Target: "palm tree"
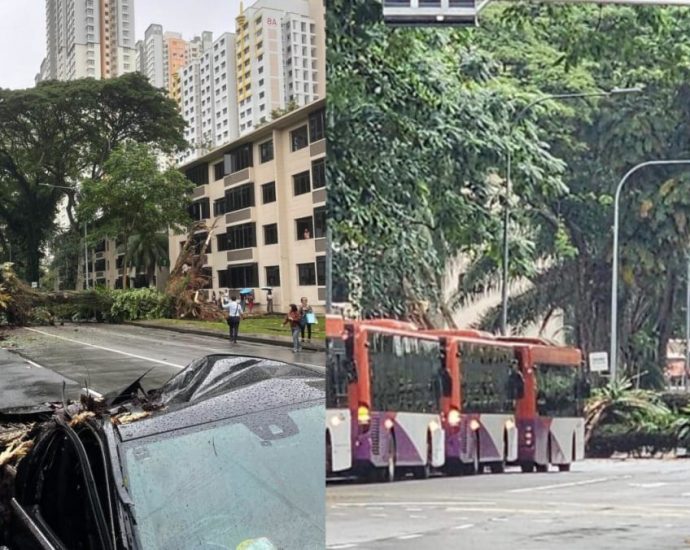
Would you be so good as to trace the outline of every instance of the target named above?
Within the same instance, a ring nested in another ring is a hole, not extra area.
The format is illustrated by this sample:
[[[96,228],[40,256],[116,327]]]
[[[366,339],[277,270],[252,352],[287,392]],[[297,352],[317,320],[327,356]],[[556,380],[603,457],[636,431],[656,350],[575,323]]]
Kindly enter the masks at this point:
[[[127,264],[131,264],[139,270],[145,270],[147,281],[147,286],[153,286],[156,266],[160,266],[169,262],[168,247],[168,236],[164,233],[156,233],[152,234],[136,234],[130,237],[127,248]]]

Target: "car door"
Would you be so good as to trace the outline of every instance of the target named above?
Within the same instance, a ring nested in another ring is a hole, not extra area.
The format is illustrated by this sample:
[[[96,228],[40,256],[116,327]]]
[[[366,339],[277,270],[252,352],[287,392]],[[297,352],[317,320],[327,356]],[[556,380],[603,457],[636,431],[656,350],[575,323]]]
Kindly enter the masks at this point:
[[[64,422],[59,422],[38,440],[30,456],[20,463],[17,479],[16,497],[12,502],[13,516],[12,547],[29,549],[84,550],[98,549],[113,550],[112,539],[95,483],[92,461],[94,452],[90,461],[78,434]]]

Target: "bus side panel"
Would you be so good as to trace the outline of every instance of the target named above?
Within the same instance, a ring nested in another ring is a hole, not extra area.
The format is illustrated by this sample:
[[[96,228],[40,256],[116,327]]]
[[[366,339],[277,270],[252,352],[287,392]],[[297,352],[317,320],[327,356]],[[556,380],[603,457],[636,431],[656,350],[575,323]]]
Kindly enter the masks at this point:
[[[427,463],[428,442],[431,438],[431,465],[438,468],[445,463],[444,442],[444,433],[440,426],[440,415],[435,415],[416,413],[397,413],[395,416],[393,429],[395,435],[397,455],[397,466],[421,466]]]
[[[584,420],[580,418],[553,418],[550,423],[551,445],[551,463],[556,464],[568,464],[576,460],[584,459]]]
[[[326,424],[326,428],[330,437],[331,445],[331,463],[333,472],[339,472],[348,470],[352,467],[351,428],[351,415],[349,409],[330,409],[327,411]]]

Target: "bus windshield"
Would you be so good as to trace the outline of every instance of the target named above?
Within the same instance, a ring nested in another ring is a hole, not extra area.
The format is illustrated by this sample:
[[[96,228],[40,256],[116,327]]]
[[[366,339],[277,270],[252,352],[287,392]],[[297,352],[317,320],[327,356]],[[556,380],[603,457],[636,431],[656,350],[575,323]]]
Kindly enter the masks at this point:
[[[537,408],[539,416],[558,417],[569,417],[580,416],[580,403],[577,397],[577,392],[579,369],[574,365],[555,365],[541,364],[536,366],[537,382]]]
[[[368,337],[369,364],[372,392],[372,406],[374,410],[385,411],[428,413],[438,413],[440,409],[440,397],[442,392],[440,375],[442,371],[440,345],[438,341],[421,339],[408,336],[371,332]]]

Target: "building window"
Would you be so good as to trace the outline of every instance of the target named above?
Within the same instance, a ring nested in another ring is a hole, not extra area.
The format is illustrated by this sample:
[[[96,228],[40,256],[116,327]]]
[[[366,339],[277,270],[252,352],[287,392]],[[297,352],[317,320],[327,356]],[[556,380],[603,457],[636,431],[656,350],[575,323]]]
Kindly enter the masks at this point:
[[[325,256],[320,256],[316,258],[316,262],[317,284],[319,286],[326,286],[326,260]]]
[[[228,250],[235,250],[247,248],[251,248],[256,246],[256,224],[252,223],[247,223],[234,226],[228,227],[227,231],[228,237]]]
[[[262,185],[262,200],[263,204],[271,203],[276,201],[276,191],[275,182],[270,182]]]
[[[325,187],[326,182],[325,165],[325,158],[323,158],[312,162],[312,188],[316,189]]]
[[[306,171],[293,176],[293,181],[294,195],[296,196],[302,194],[311,192],[310,177],[310,172]]]
[[[220,288],[226,287],[225,288],[231,287],[230,286],[230,280],[228,270],[219,270],[217,271],[218,277],[218,283]]]
[[[307,263],[305,264],[297,264],[298,272],[299,286],[312,286],[316,285],[316,278],[315,263]]]
[[[225,197],[223,197],[223,198],[215,200],[214,203],[214,216],[219,216],[226,213],[227,211],[227,201]]]
[[[260,153],[260,162],[263,163],[273,160],[274,156],[273,145],[273,140],[268,141],[263,143],[259,145]]]
[[[224,162],[219,162],[214,165],[214,169],[215,181],[219,180],[223,178],[225,174],[224,169]]]
[[[279,266],[265,266],[266,281],[266,285],[272,287],[276,287],[280,286],[280,273]]]
[[[227,212],[231,212],[255,206],[254,195],[254,187],[253,183],[249,183],[230,189],[225,192],[227,204]]]
[[[220,251],[227,251],[229,248],[228,237],[227,233],[224,233],[217,235],[217,250]],[[222,285],[225,286],[227,285]]]
[[[314,209],[314,238],[322,238],[326,236],[326,208],[322,206]]]
[[[208,184],[208,164],[205,163],[189,169],[185,172],[187,178],[198,186]]]
[[[263,225],[264,237],[264,245],[278,244],[278,226],[274,223],[275,224]]]
[[[313,238],[314,232],[314,228],[313,219],[310,215],[310,217],[300,218],[295,220],[297,236],[297,240],[307,240]]]
[[[225,168],[225,174],[231,174],[249,167],[253,166],[252,148],[252,144],[245,144],[231,151],[224,156]]]
[[[200,200],[192,202],[188,209],[188,211],[192,219],[198,221],[210,218],[210,198],[205,198]]]
[[[308,134],[307,127],[306,125],[290,132],[291,145],[291,149],[293,152],[301,149],[307,146],[309,142],[308,139]]]
[[[309,138],[310,142],[318,141],[325,138],[325,109],[321,109],[309,115]]]
[[[226,285],[230,288],[240,289],[247,287],[253,288],[259,286],[258,277],[258,263],[229,267],[228,272],[229,285]]]

